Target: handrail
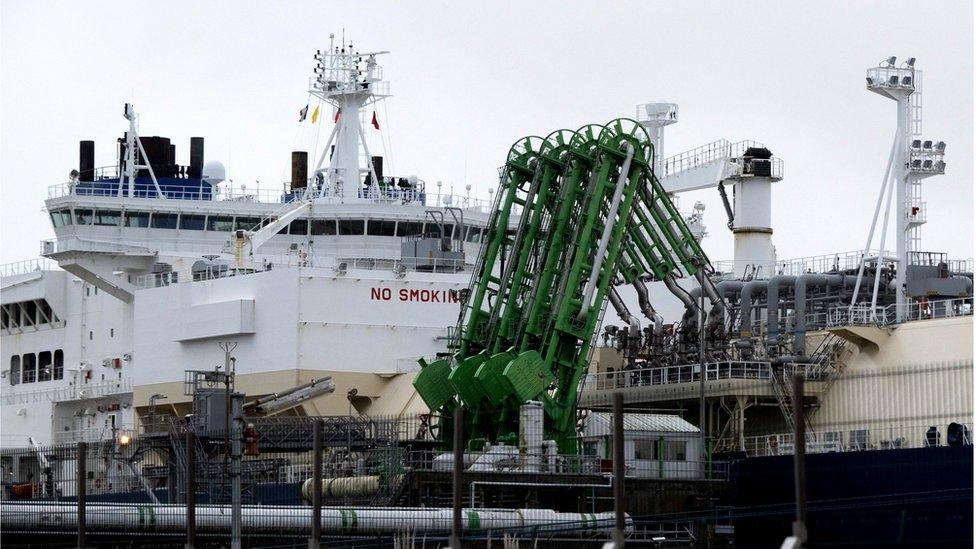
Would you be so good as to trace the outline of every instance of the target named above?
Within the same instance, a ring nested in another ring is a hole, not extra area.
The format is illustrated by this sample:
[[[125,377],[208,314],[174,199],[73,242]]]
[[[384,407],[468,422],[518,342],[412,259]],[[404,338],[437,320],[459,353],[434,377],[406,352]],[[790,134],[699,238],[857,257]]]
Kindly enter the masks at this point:
[[[860,426],[819,426],[815,432],[808,431],[805,435],[807,453],[824,453],[932,447],[949,445],[948,429],[949,423],[902,426],[868,427]],[[792,455],[794,450],[794,433],[771,433],[769,434],[742,437],[742,444],[732,439],[722,439],[716,442],[716,448],[744,450],[749,457],[784,455]],[[972,445],[972,423],[956,422],[963,427],[962,439],[951,441],[960,445]]]
[[[600,390],[691,383],[701,380],[700,365],[695,364],[657,367],[588,374],[585,379],[583,390]],[[823,370],[816,365],[802,364],[791,364],[784,366],[783,370],[774,372],[771,363],[762,361],[724,361],[705,364],[705,380],[712,381],[725,379],[770,380],[774,374],[788,376],[795,372],[802,372],[809,381],[820,381],[823,377]]]
[[[47,258],[42,257],[33,259],[11,262],[0,265],[0,277],[14,276],[31,272],[60,270],[56,262]]]

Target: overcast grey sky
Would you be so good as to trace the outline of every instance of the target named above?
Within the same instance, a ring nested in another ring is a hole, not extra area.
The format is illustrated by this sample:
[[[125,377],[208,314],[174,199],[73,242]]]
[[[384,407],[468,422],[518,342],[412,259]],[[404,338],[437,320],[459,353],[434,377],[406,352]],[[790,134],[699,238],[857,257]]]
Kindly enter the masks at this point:
[[[924,74],[924,135],[947,141],[947,174],[923,183],[930,221],[923,228],[923,248],[972,258],[973,130],[973,15],[971,2],[889,2],[426,2],[45,2],[5,0],[0,5],[0,215],[0,262],[36,257],[40,240],[54,235],[41,209],[49,185],[62,182],[78,161],[78,140],[96,139],[96,165],[114,164],[113,141],[125,129],[121,104],[133,99],[141,115],[141,134],[169,136],[177,145],[177,160],[186,164],[190,135],[205,136],[207,160],[222,160],[235,181],[271,188],[288,178],[290,150],[309,144],[309,127],[297,124],[297,112],[305,103],[314,50],[327,47],[329,32],[346,33],[360,49],[393,51],[382,60],[394,94],[378,112],[391,149],[394,172],[463,188],[465,179],[485,196],[511,143],[519,137],[634,115],[635,104],[664,99],[680,105],[680,123],[667,129],[666,155],[722,138],[761,140],[786,162],[786,178],[774,186],[774,240],[781,259],[862,248],[895,127],[894,103],[864,90],[864,70],[888,55],[915,56]],[[710,236],[704,246],[712,259],[731,258],[731,240],[717,192],[711,189],[682,196],[683,210],[703,199]]]

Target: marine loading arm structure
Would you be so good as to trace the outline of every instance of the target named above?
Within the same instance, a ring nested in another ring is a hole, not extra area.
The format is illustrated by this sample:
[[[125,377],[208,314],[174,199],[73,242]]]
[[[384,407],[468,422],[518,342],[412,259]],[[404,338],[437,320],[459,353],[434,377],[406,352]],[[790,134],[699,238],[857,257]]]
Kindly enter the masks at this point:
[[[605,126],[587,125],[576,131],[557,130],[545,138],[524,137],[510,149],[471,282],[462,307],[450,357],[429,363],[421,359],[422,369],[414,380],[415,388],[432,411],[441,412],[438,439],[450,443],[452,410],[462,405],[465,409],[463,432],[469,447],[475,449],[486,442],[517,444],[520,406],[531,400],[543,403],[545,438],[557,441],[560,453],[577,453],[577,399],[581,380],[587,370],[589,356],[613,283],[634,284],[641,296],[645,280],[668,280],[710,270],[708,260],[653,172],[653,148],[646,130],[634,120],[616,119]],[[642,312],[652,320],[661,321],[649,304],[641,303]],[[508,228],[514,208],[522,210],[515,230]],[[633,318],[618,298],[613,300],[621,317]],[[715,294],[706,275],[706,296]]]

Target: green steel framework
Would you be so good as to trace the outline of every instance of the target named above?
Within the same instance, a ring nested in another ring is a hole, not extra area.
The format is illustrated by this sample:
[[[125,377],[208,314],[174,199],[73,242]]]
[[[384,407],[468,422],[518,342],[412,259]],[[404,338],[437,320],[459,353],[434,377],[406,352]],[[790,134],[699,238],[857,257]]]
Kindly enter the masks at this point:
[[[668,276],[694,275],[700,268],[708,268],[707,258],[653,173],[653,149],[644,127],[630,119],[616,119],[604,126],[586,125],[576,131],[557,130],[544,139],[533,136],[522,138],[510,149],[455,334],[453,358],[424,362],[413,384],[431,410],[442,412],[438,434],[445,443],[450,442],[452,409],[465,406],[464,437],[473,449],[487,442],[517,444],[519,408],[532,399],[544,404],[546,438],[556,440],[561,453],[576,453],[577,397],[582,376],[586,373],[590,349],[611,284],[618,275],[627,284],[639,279],[661,280]],[[514,230],[510,222],[515,208],[522,210]]]

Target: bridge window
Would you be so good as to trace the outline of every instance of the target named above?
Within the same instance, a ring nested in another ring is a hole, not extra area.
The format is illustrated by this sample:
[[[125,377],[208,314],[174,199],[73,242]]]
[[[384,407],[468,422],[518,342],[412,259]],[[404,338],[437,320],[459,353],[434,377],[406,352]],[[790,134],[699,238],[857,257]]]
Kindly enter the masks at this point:
[[[287,228],[288,234],[292,235],[301,236],[305,236],[308,234],[309,224],[309,220],[305,219],[297,219],[293,220]]]
[[[152,214],[151,225],[152,228],[169,229],[177,229],[178,214],[174,213],[162,213],[156,212]]]
[[[180,229],[191,230],[204,230],[206,217],[205,215],[195,214],[181,214],[179,224]]]
[[[233,218],[228,216],[209,216],[207,222],[207,230],[212,231],[229,231],[233,230]]]
[[[124,218],[124,227],[146,228],[149,227],[150,214],[148,212],[126,211]]]
[[[343,236],[348,235],[364,235],[364,220],[338,220],[338,234]]]
[[[52,221],[54,228],[58,228],[63,226],[70,225],[72,223],[70,210],[65,209],[63,210],[57,210],[50,213]]]
[[[411,222],[401,221],[397,224],[396,235],[402,237],[417,236],[423,234],[424,222]]]
[[[36,381],[37,370],[36,367],[36,355],[32,353],[24,354],[22,358],[23,372],[23,383],[32,383]]]
[[[52,353],[49,351],[43,351],[38,354],[38,375],[37,377],[39,382],[48,381],[52,380]]]
[[[395,221],[381,220],[374,220],[372,219],[368,221],[367,230],[367,235],[378,236],[394,236],[396,223]]]
[[[251,230],[256,228],[261,222],[260,218],[252,217],[237,217],[235,224],[235,230]]]
[[[75,209],[75,218],[76,224],[81,225],[90,225],[93,219],[93,210],[87,209]]]
[[[316,220],[312,219],[310,226],[310,234],[314,236],[322,235],[327,236],[333,236],[338,234],[336,220],[328,219],[330,220]]]
[[[19,355],[13,355],[10,360],[10,369],[8,374],[8,378],[10,385],[17,385],[20,381],[20,377],[21,359]]]
[[[63,351],[59,349],[54,351],[53,358],[53,379],[58,380],[63,379],[64,371],[64,358]]]
[[[474,227],[468,227],[467,232],[466,241],[472,243],[479,243],[481,238],[481,229]]]
[[[120,226],[120,221],[121,213],[118,211],[100,210],[96,210],[94,220],[94,224],[100,226]]]

